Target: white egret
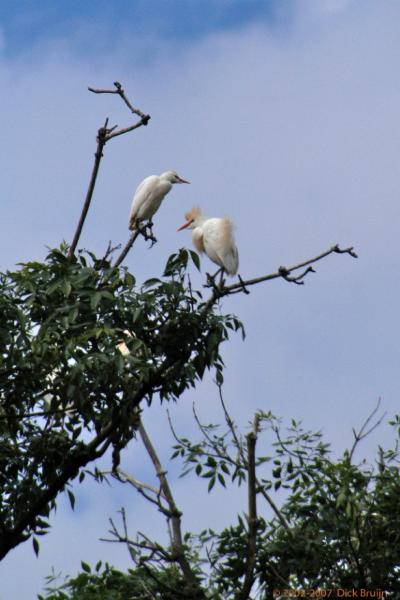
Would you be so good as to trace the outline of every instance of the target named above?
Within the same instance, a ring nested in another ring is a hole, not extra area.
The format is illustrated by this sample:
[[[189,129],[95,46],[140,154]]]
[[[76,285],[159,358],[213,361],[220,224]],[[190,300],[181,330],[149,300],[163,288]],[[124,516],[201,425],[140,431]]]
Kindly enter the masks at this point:
[[[129,229],[132,230],[136,229],[141,220],[148,220],[151,228],[151,219],[160,207],[161,203],[166,195],[171,189],[173,184],[182,183],[191,183],[178,175],[175,171],[170,170],[158,175],[152,175],[145,178],[138,186],[134,195],[129,216]]]
[[[237,273],[239,264],[238,251],[234,240],[233,229],[233,223],[228,217],[218,218],[210,218],[204,217],[200,208],[194,207],[185,214],[186,223],[179,227],[178,231],[188,228],[192,229],[192,240],[195,247],[200,253],[205,252],[210,259],[219,266],[221,270],[232,276]]]

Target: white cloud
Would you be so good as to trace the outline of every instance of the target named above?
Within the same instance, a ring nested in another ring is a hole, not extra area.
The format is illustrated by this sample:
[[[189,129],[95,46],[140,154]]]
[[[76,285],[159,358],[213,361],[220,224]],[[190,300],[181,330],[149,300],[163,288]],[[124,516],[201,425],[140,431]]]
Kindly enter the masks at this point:
[[[236,222],[242,275],[254,276],[308,257],[335,243],[356,244],[360,260],[334,256],[317,266],[317,271],[302,288],[278,282],[253,289],[250,297],[225,300],[225,309],[237,313],[245,322],[249,335],[244,345],[237,336],[224,349],[227,366],[225,395],[238,422],[245,426],[257,406],[287,417],[302,418],[307,428],[322,428],[339,449],[351,439],[351,427],[359,425],[381,395],[388,414],[396,412],[399,387],[397,322],[399,201],[398,163],[400,144],[398,67],[400,51],[398,28],[400,6],[395,3],[308,3],[310,15],[297,13],[289,29],[256,26],[231,34],[213,35],[178,52],[161,46],[157,60],[140,66],[127,39],[105,56],[80,60],[70,57],[66,41],[60,54],[56,45],[46,47],[46,54],[11,62],[4,59],[0,66],[0,99],[3,109],[1,156],[3,209],[2,269],[21,259],[43,256],[43,246],[71,238],[85,192],[95,145],[95,132],[106,116],[123,126],[131,119],[116,97],[92,96],[84,90],[88,84],[105,86],[120,78],[135,103],[153,116],[149,126],[124,139],[112,141],[107,150],[82,244],[101,253],[109,240],[125,242],[130,201],[135,186],[146,175],[174,167],[193,184],[171,192],[160,211],[156,226],[160,242],[150,252],[141,240],[126,263],[143,278],[159,271],[170,253],[190,239],[175,232],[188,205],[201,204],[209,215],[230,214]],[[1,599],[33,600],[52,564],[69,572],[79,567],[79,559],[102,558],[126,566],[122,551],[114,560],[111,546],[101,546],[96,540],[107,530],[107,519],[124,503],[129,507],[130,523],[155,534],[165,526],[138,499],[120,488],[90,488],[77,490],[87,508],[82,514],[61,509],[53,519],[54,531],[42,541],[43,552],[38,562],[27,543],[0,564]],[[206,510],[213,522],[224,524],[221,503],[180,481],[175,484],[189,529],[203,524]],[[194,397],[204,420],[219,420],[217,393],[209,380],[171,409],[179,429],[192,431],[191,402]],[[153,433],[164,450],[169,444],[163,411],[154,403],[148,413]],[[124,461],[141,477],[149,477],[143,456],[133,445]],[[371,454],[377,441],[385,443],[387,428],[377,430],[366,447]],[[243,507],[240,493],[231,508]],[[18,574],[23,571],[28,584],[23,588]]]

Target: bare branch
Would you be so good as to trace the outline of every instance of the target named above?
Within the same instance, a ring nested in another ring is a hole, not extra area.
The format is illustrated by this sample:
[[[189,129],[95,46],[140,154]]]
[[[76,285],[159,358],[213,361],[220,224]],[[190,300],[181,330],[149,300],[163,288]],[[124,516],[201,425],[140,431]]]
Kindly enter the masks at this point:
[[[69,260],[73,257],[82,231],[83,227],[91,202],[101,161],[103,155],[103,151],[106,141],[108,118],[107,118],[103,127],[98,130],[97,141],[97,148],[95,154],[95,159],[89,184],[86,196],[79,221],[68,254]]]
[[[143,125],[148,124],[143,122],[143,120],[142,120],[137,123],[127,127],[111,132],[112,130],[108,133],[106,137],[106,141],[108,141],[114,138],[119,136],[130,132],[142,126]]]
[[[289,525],[287,521],[268,493],[257,480],[258,490],[263,496],[270,506],[275,513],[281,523],[290,535],[293,535]]]
[[[97,139],[97,148],[95,154],[95,159],[89,184],[85,200],[79,221],[69,251],[68,256],[70,261],[74,255],[87,215],[91,202],[103,153],[105,144],[111,139],[117,136],[127,133],[147,124],[150,119],[150,115],[145,115],[142,111],[132,106],[119,82],[114,82],[116,90],[96,89],[89,87],[89,91],[97,94],[106,93],[111,93],[118,94],[128,107],[130,111],[140,117],[139,122],[126,128],[116,130],[117,125],[108,129],[108,117],[106,120],[104,126],[98,130]]]
[[[125,258],[128,253],[136,240],[139,234],[139,230],[134,230],[130,236],[130,237],[127,243],[121,253],[116,260],[113,266],[118,267],[122,262]]]
[[[122,483],[128,483],[133,487],[148,501],[156,505],[159,510],[169,518],[170,516],[170,511],[164,507],[161,503],[160,497],[165,498],[162,494],[162,490],[137,480],[133,477],[125,472],[119,467],[117,467],[116,471],[103,471],[102,474],[111,474],[116,479]]]
[[[234,441],[243,463],[243,465],[246,465],[246,459],[243,450],[243,446],[237,434],[235,424],[228,411],[223,399],[222,388],[222,384],[218,385],[220,401],[223,409],[226,422],[230,430],[233,437]]]
[[[381,403],[381,398],[378,398],[377,404],[373,410],[367,418],[358,432],[353,428],[352,430],[354,437],[354,442],[349,455],[349,460],[351,463],[355,450],[359,443],[371,433],[381,424],[383,419],[386,415],[386,410],[382,415],[368,430],[367,428],[371,421],[378,411]]]
[[[109,242],[105,253],[101,260],[104,261],[106,261],[116,250],[120,249],[121,245],[121,244],[115,245],[117,246],[112,246],[112,244],[111,239]]]
[[[126,96],[124,90],[119,82],[114,82],[115,89],[96,89],[88,86],[88,90],[94,93],[98,94],[102,94],[106,93],[111,94],[118,94],[122,99],[128,107],[132,113],[137,115],[144,119],[148,121],[143,124],[147,124],[151,117],[149,115],[145,115],[141,110],[132,106],[132,105]]]
[[[337,244],[326,251],[314,257],[289,267],[280,266],[276,272],[259,277],[247,280],[239,279],[239,283],[235,283],[227,286],[223,285],[221,287],[213,286],[213,291],[210,297],[205,304],[203,310],[206,311],[218,300],[224,296],[242,292],[247,293],[247,287],[253,285],[278,278],[282,278],[289,282],[297,284],[304,284],[303,280],[307,274],[315,271],[310,265],[315,263],[334,253],[343,254],[348,254],[354,258],[358,257],[352,246],[342,250]],[[291,273],[306,268],[299,276],[291,277]]]
[[[228,411],[223,398],[222,390],[222,386],[218,385],[219,391],[220,401],[224,412],[225,418],[239,452],[244,465],[248,463],[245,458],[242,445],[237,435],[235,425]],[[256,480],[257,492],[261,493],[272,509],[287,532],[292,535],[290,527],[286,519],[268,493],[264,488],[257,478]]]
[[[160,486],[162,490],[169,507],[172,530],[172,543],[173,557],[178,563],[189,586],[195,593],[198,598],[205,598],[205,595],[185,555],[184,546],[181,529],[181,513],[178,509],[171,490],[166,476],[166,472],[163,468],[157,454],[143,425],[142,421],[140,421],[138,430],[147,452],[152,462],[160,482]]]

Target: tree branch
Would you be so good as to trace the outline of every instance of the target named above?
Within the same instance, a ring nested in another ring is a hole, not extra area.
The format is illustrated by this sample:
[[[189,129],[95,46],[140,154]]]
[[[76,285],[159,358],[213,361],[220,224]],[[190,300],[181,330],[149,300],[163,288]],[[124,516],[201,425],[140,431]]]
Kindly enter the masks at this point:
[[[257,493],[256,477],[255,452],[257,437],[259,426],[259,415],[255,414],[252,431],[246,437],[247,441],[248,471],[248,508],[249,512],[248,517],[248,550],[246,564],[245,576],[242,589],[235,595],[235,600],[247,600],[250,595],[251,589],[254,583],[254,573],[256,561],[256,542],[258,525],[257,514],[257,503],[256,499]]]
[[[97,139],[97,148],[95,154],[95,159],[89,184],[86,196],[79,221],[69,250],[68,257],[71,260],[74,255],[86,218],[91,202],[96,182],[104,147],[106,143],[106,141],[108,118],[107,118],[103,127],[98,130]]]
[[[132,232],[128,241],[121,253],[116,260],[113,266],[118,267],[122,262],[125,258],[128,253],[136,240],[139,234],[140,233],[138,229]]]
[[[115,90],[111,89],[112,90],[106,89],[99,89],[88,87],[88,90],[96,94],[106,94],[104,93],[113,94],[118,94],[122,99],[128,107],[131,112],[141,117],[141,119],[146,119],[146,126],[151,117],[145,114],[139,109],[132,106],[132,105],[126,96],[124,90],[119,82],[114,82]]]
[[[0,561],[13,548],[19,544],[27,536],[25,532],[30,530],[36,518],[58,494],[64,489],[66,484],[77,476],[81,468],[104,454],[112,442],[113,436],[125,414],[123,409],[115,413],[113,417],[89,443],[79,445],[77,450],[65,462],[60,473],[54,480],[37,498],[10,530],[4,532],[0,537]],[[135,396],[129,399],[129,404],[132,410],[139,405],[145,396],[152,392],[153,388],[159,385],[166,367],[162,365],[154,374],[153,379],[146,383],[136,392]]]
[[[98,130],[97,139],[97,148],[95,154],[95,160],[86,196],[79,221],[69,250],[68,257],[71,260],[76,250],[91,202],[104,149],[106,143],[111,139],[115,137],[132,131],[143,125],[147,125],[150,117],[138,109],[134,108],[126,96],[124,90],[119,82],[114,82],[116,90],[112,90],[96,89],[89,87],[89,91],[97,94],[106,93],[118,94],[128,107],[130,111],[140,117],[140,121],[135,124],[125,128],[115,131],[117,126],[108,129],[108,117],[106,120],[104,126]]]
[[[157,489],[150,485],[137,480],[133,477],[125,472],[118,466],[115,472],[105,470],[104,474],[111,474],[115,478],[122,483],[129,483],[133,487],[148,501],[156,505],[159,510],[170,519],[171,515],[169,510],[164,507],[161,502],[161,497],[165,500],[164,496],[161,489]],[[153,494],[153,496],[149,494]]]
[[[369,424],[378,411],[381,403],[381,398],[378,398],[378,402],[373,410],[367,418],[358,432],[353,428],[352,430],[354,437],[354,442],[350,451],[349,458],[349,462],[351,462],[355,451],[358,444],[380,425],[382,421],[386,414],[385,411],[376,423],[366,430]]]
[[[183,574],[187,582],[192,589],[196,591],[199,598],[206,598],[199,585],[199,583],[185,555],[181,527],[181,517],[182,513],[178,510],[166,476],[166,471],[163,470],[162,466],[157,454],[143,425],[141,420],[138,429],[140,435],[147,452],[152,462],[158,478],[160,482],[160,486],[163,492],[164,497],[168,503],[172,528],[172,547],[173,555],[180,566]]]
[[[237,435],[235,424],[229,413],[224,401],[222,391],[222,386],[219,384],[219,395],[221,404],[223,409],[226,422],[230,430],[241,457],[243,464],[246,464],[247,462],[244,456],[242,445]],[[292,535],[290,527],[286,519],[268,493],[257,478],[256,479],[257,492],[261,493],[272,509],[287,532]]]
[[[240,278],[239,283],[235,283],[227,286],[223,285],[223,287],[213,286],[213,291],[210,297],[205,304],[203,310],[207,311],[216,301],[225,296],[241,292],[245,293],[249,290],[245,288],[259,283],[279,278],[283,278],[287,281],[300,285],[304,284],[304,279],[307,274],[316,270],[309,266],[334,253],[341,254],[348,254],[354,258],[359,258],[352,247],[342,249],[336,244],[326,251],[314,257],[289,267],[279,267],[276,272],[252,279],[244,280]],[[291,273],[306,268],[299,276],[291,277]]]

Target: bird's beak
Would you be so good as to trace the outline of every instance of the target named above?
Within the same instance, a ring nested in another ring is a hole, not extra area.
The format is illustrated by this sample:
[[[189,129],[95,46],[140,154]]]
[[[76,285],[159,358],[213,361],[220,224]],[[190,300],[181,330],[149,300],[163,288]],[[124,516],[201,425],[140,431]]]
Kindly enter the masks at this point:
[[[190,181],[184,179],[179,176],[177,177],[178,179],[178,183],[183,183],[190,184]]]
[[[180,231],[190,226],[192,222],[193,221],[189,221],[185,223],[176,230],[179,231]]]

